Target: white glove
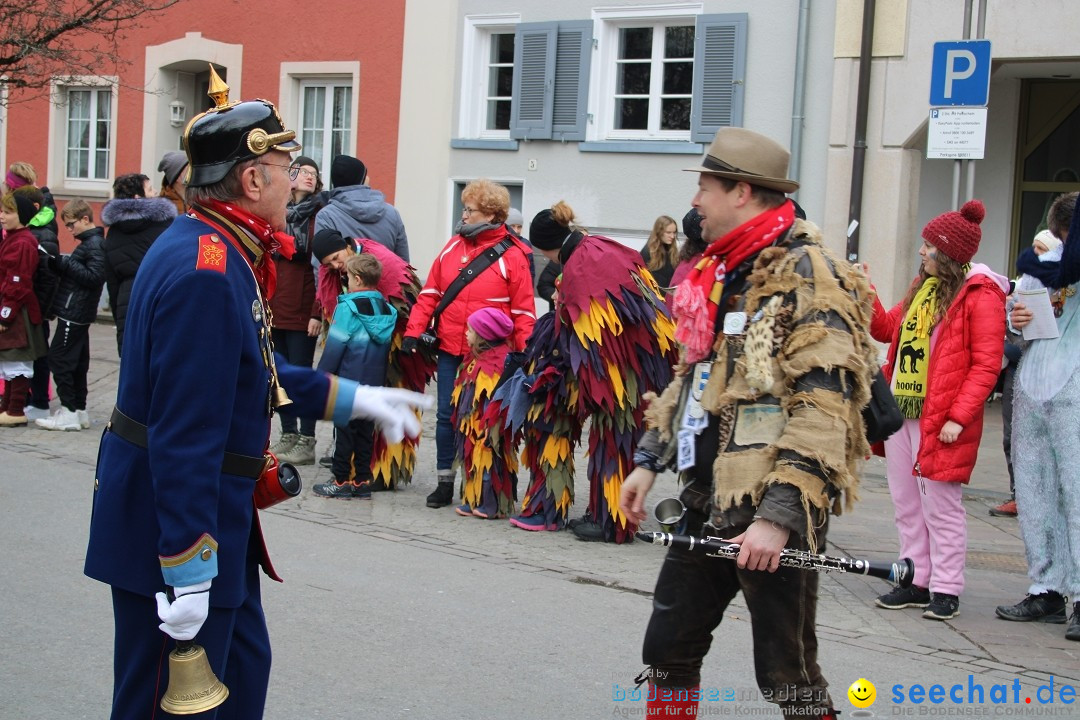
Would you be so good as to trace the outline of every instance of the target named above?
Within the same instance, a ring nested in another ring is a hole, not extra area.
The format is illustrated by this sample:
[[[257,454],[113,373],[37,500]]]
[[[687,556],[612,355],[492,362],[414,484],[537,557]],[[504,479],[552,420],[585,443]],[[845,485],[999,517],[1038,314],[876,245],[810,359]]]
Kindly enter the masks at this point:
[[[419,437],[421,427],[414,411],[428,409],[434,407],[434,399],[428,396],[404,389],[367,386],[359,386],[353,400],[351,419],[369,419],[375,422],[388,444],[400,443],[406,435],[411,438]]]
[[[156,593],[157,608],[158,616],[163,622],[158,627],[176,640],[191,640],[196,636],[207,618],[209,609],[209,592],[212,582],[208,580],[199,584],[174,588],[175,600],[170,604],[165,593]]]

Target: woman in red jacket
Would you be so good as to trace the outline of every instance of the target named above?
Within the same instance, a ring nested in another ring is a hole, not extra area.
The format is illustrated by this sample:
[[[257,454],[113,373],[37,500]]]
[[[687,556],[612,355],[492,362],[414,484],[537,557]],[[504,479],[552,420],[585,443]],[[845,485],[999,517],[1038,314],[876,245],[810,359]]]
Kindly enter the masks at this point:
[[[875,600],[879,608],[926,608],[923,617],[944,621],[957,616],[966,556],[966,518],[962,503],[962,486],[970,481],[982,433],[984,405],[998,378],[1003,352],[1007,279],[981,264],[969,263],[980,242],[985,207],[974,199],[960,209],[937,216],[923,229],[922,266],[903,301],[887,312],[876,298],[871,333],[875,340],[890,343],[885,373],[891,382],[895,398],[907,419],[902,428],[885,442],[887,474],[903,556],[913,559],[916,568],[913,586],[895,589]]]
[[[510,205],[509,193],[504,186],[483,179],[470,182],[462,192],[463,213],[454,235],[434,261],[421,294],[411,310],[402,350],[415,352],[421,335],[429,330],[435,309],[440,305],[443,295],[464,268],[487,250],[508,239],[509,246],[495,262],[471,279],[442,311],[437,319],[434,331],[438,341],[437,385],[438,399],[436,431],[437,471],[438,487],[427,499],[427,507],[438,508],[453,503],[455,434],[451,420],[452,410],[451,396],[458,367],[469,348],[466,336],[468,317],[478,309],[490,307],[503,311],[513,320],[514,330],[508,341],[513,350],[522,350],[535,324],[535,303],[528,255],[531,251],[509,231],[505,223]]]
[[[0,427],[26,426],[28,422],[24,410],[31,378],[34,373],[34,360],[44,355],[46,348],[45,337],[41,326],[42,318],[33,287],[33,278],[39,261],[38,241],[26,226],[39,210],[25,195],[9,192],[0,199],[0,224],[3,228],[3,238],[0,242],[0,378],[5,382],[3,395],[0,399]]]

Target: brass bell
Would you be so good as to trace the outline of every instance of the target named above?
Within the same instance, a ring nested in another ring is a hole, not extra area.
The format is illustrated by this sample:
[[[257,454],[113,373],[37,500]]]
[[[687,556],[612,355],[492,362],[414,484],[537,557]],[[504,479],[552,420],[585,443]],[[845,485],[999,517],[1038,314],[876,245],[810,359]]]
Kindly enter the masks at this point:
[[[188,715],[205,712],[216,707],[225,701],[229,694],[229,690],[216,676],[209,663],[205,650],[191,640],[177,642],[176,648],[169,653],[169,684],[159,706],[166,712],[177,715]]]
[[[275,392],[274,408],[280,408],[289,405],[293,402],[289,397],[285,390],[280,385],[275,383],[275,387],[274,394]]]

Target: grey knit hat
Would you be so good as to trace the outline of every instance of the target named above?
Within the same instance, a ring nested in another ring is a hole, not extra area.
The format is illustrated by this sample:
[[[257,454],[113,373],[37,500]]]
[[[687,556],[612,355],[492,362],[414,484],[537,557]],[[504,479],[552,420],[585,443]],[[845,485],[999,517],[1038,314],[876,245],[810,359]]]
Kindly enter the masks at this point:
[[[167,186],[174,184],[188,163],[187,154],[182,151],[170,151],[165,153],[158,165],[158,171],[164,173],[164,185]]]

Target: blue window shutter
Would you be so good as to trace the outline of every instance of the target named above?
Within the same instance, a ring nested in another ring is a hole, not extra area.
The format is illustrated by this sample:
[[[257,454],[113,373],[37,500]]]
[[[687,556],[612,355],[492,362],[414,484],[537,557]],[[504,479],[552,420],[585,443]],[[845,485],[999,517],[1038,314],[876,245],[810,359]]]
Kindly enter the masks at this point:
[[[592,21],[559,22],[557,35],[552,130],[552,140],[586,140],[589,73],[592,53]]]
[[[710,142],[720,127],[741,126],[742,120],[746,56],[747,14],[720,14],[716,15],[702,15],[697,18],[695,41],[695,56],[691,121],[691,140],[695,142]]]
[[[550,139],[552,134],[552,112],[554,92],[557,22],[519,24],[516,29],[514,56],[514,70],[510,134],[513,139]]]

